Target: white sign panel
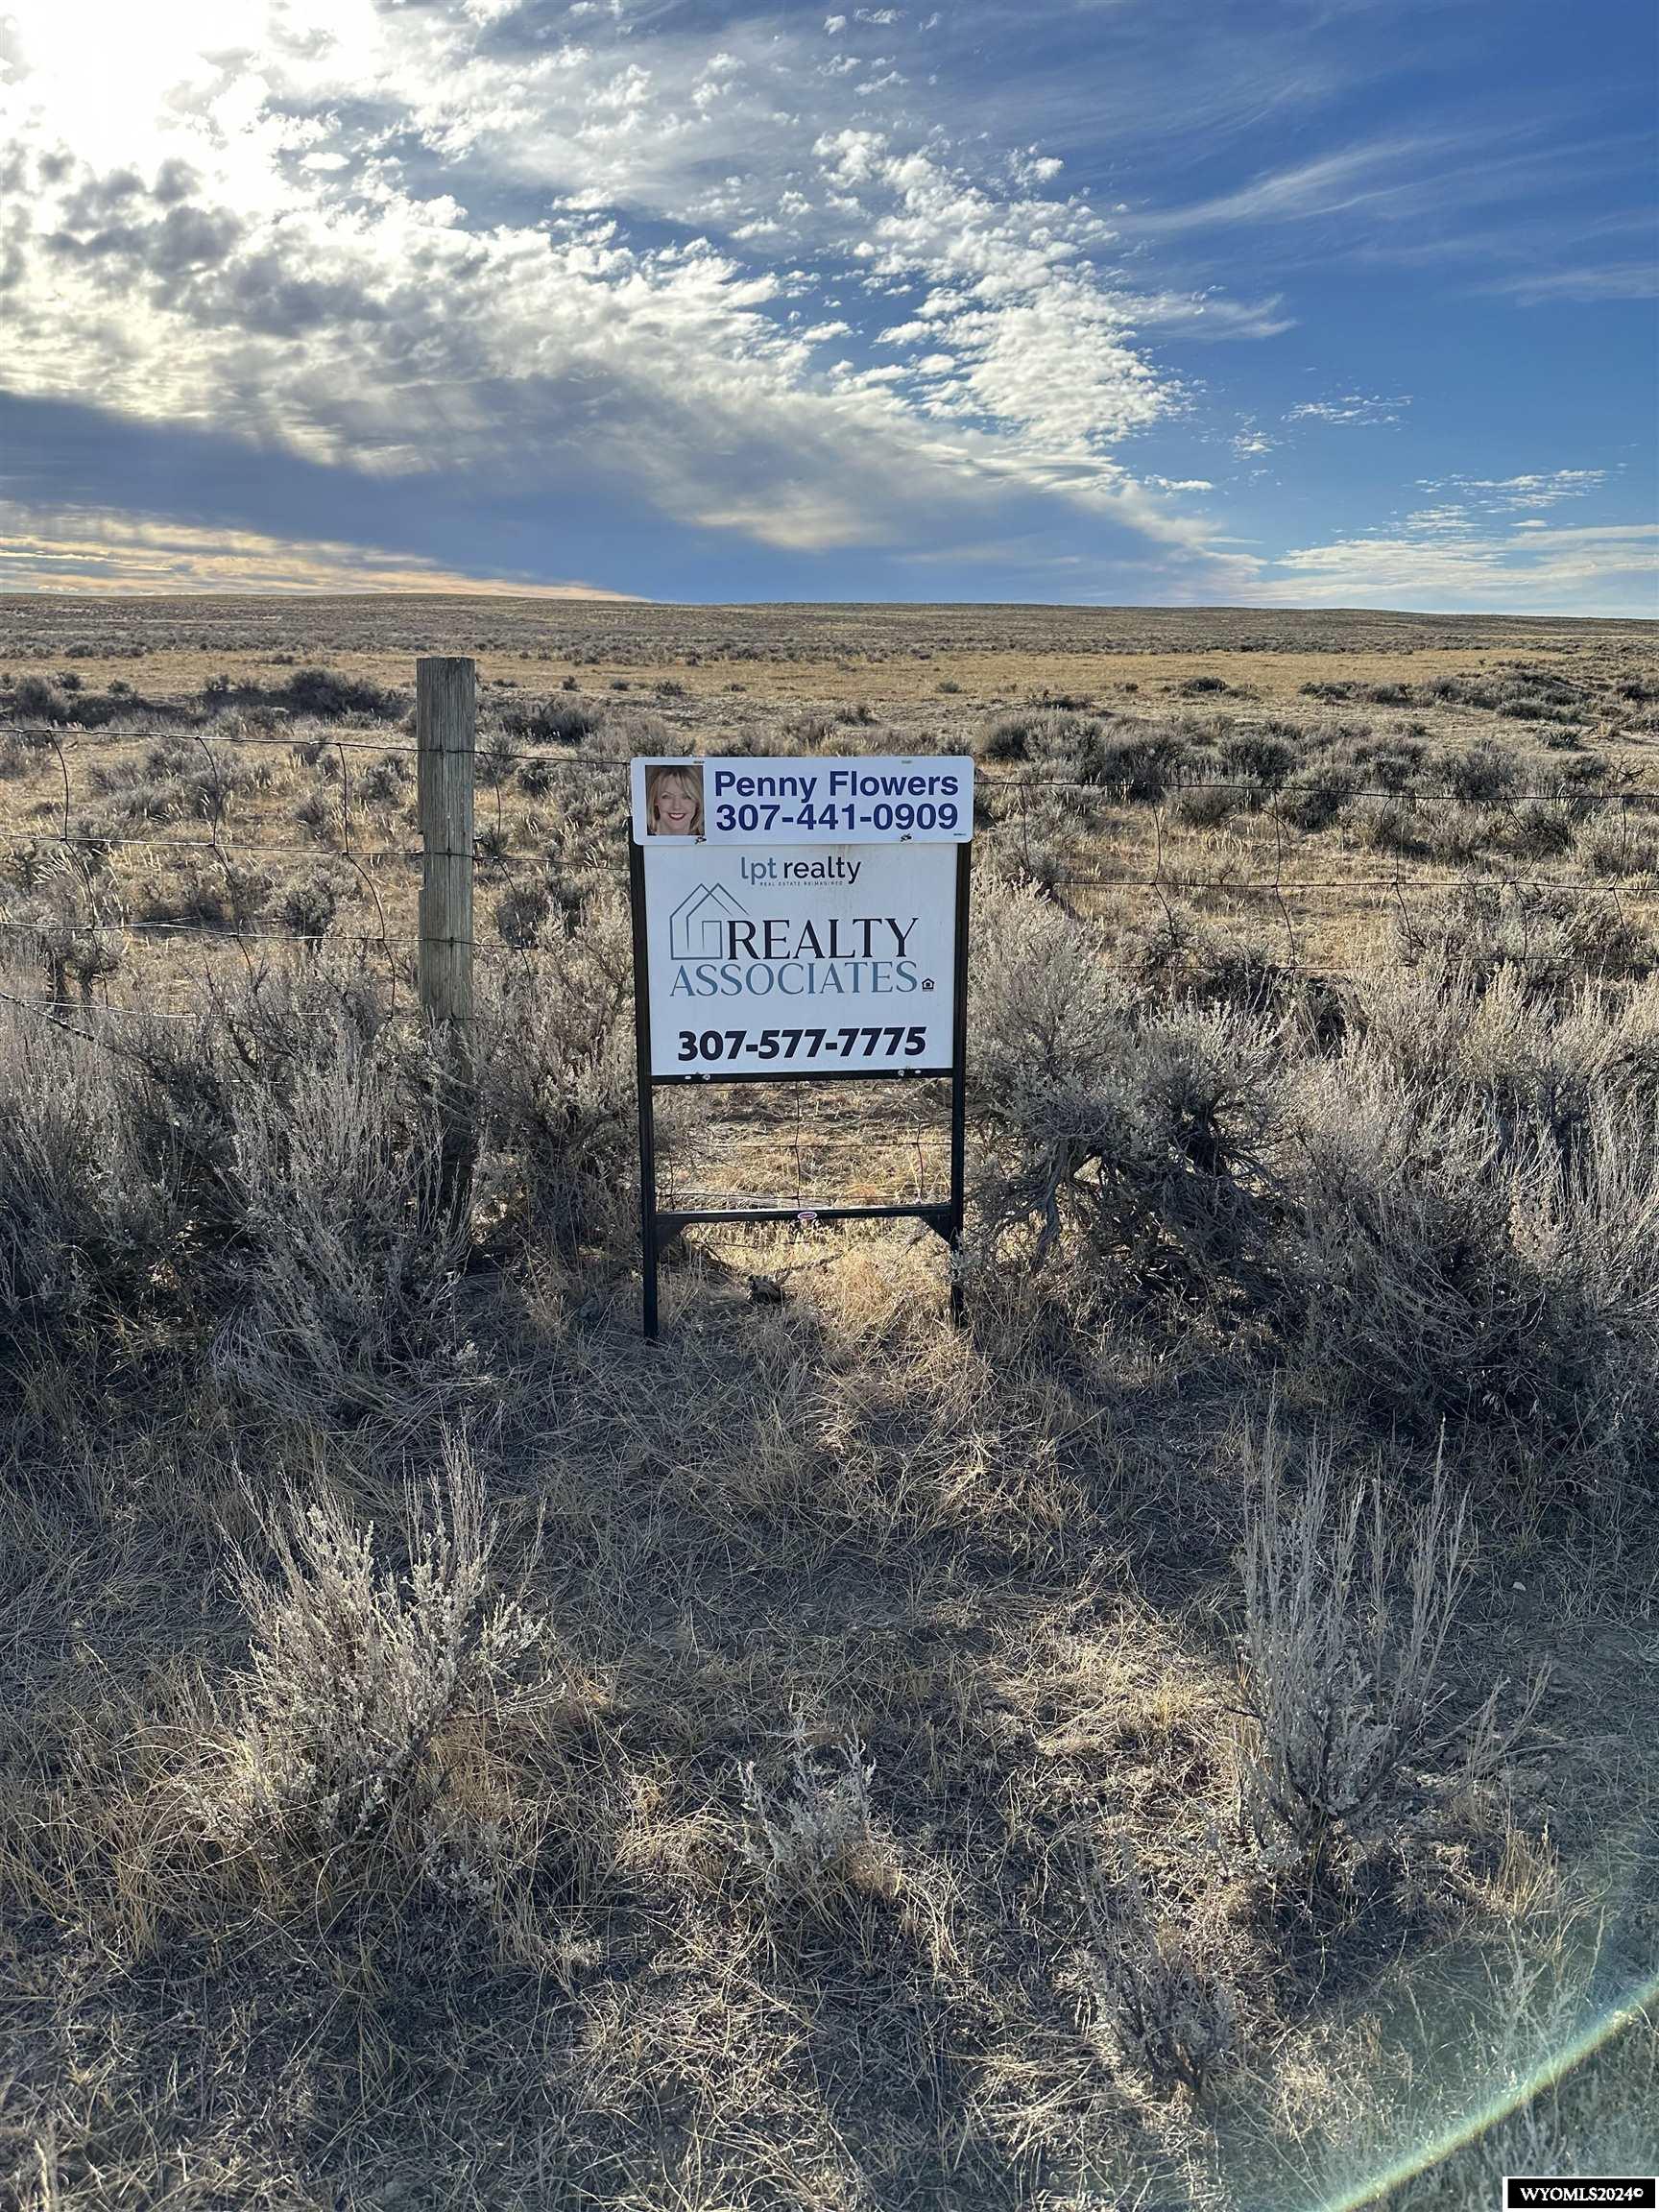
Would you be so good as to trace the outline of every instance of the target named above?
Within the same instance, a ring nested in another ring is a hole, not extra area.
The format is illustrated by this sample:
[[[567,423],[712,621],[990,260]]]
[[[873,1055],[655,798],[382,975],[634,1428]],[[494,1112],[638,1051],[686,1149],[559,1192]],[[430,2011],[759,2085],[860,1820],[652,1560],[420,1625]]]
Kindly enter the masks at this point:
[[[964,843],[973,835],[973,760],[966,757],[637,759],[632,763],[633,836],[643,848],[683,841],[723,846],[766,847],[831,843]]]
[[[640,839],[644,877],[652,1073],[654,1077],[942,1073],[951,1067],[957,854],[950,844],[772,845],[751,836],[740,849],[685,836],[653,834]]]

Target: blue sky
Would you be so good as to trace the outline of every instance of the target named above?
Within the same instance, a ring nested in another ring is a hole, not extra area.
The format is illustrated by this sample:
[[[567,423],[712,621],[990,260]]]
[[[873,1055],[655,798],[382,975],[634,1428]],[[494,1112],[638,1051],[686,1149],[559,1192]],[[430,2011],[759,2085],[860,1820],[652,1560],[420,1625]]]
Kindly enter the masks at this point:
[[[696,0],[177,0],[152,12],[110,0],[14,0],[0,36],[0,589],[372,589],[492,581],[675,599],[949,599],[1401,607],[1655,615],[1655,18],[1625,0],[969,0],[963,5],[760,9]]]

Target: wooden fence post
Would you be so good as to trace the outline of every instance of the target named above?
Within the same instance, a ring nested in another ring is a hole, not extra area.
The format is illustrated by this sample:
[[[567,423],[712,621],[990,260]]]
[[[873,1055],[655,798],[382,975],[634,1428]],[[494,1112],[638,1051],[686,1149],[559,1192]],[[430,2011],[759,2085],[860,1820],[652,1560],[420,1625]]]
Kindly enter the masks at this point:
[[[473,781],[476,715],[476,664],[470,658],[430,657],[417,660],[418,797],[423,865],[420,902],[419,986],[423,1018],[434,1033],[444,1069],[445,1204],[452,1210],[469,1208],[475,1140],[472,1108]]]

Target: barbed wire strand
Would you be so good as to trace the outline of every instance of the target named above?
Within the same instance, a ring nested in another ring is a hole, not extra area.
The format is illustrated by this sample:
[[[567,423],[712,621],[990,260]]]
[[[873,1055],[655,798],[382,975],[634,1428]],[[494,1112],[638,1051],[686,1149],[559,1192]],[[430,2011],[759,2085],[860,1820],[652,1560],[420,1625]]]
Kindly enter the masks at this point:
[[[1521,790],[1485,796],[1454,787],[1424,787],[1359,784],[1343,791],[1342,801],[1418,798],[1474,807],[1543,802],[1576,806],[1609,804],[1623,796],[1659,808],[1659,790],[1617,792],[1574,785],[1545,790]],[[217,733],[221,742],[233,745],[269,745],[302,754],[309,748],[316,758],[332,748],[417,757],[420,749],[414,743],[331,735],[310,738],[295,733]],[[1052,777],[979,762],[978,772],[992,792],[1004,788],[1070,790],[1109,798],[1127,789],[1132,779]],[[489,759],[592,771],[631,767],[635,758],[659,757],[645,752],[623,755],[548,750],[489,747]],[[1279,787],[1261,778],[1217,779],[1160,776],[1160,787],[1166,792],[1230,792],[1272,801]],[[0,726],[0,735],[13,734],[59,744],[62,737],[108,736],[126,740],[157,733],[63,725],[25,723]],[[745,755],[695,754],[686,756],[708,764]],[[486,748],[478,748],[475,757],[486,758]],[[1135,723],[1130,727],[1152,728],[1154,723]]]

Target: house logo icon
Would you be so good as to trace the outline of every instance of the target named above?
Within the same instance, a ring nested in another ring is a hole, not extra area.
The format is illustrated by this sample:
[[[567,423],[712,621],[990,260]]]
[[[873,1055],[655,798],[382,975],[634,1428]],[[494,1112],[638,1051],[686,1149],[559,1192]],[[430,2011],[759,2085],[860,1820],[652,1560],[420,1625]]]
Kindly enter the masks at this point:
[[[746,919],[745,909],[723,887],[698,884],[671,913],[669,924],[670,956],[678,960],[722,958],[727,945],[726,924],[733,919]]]

